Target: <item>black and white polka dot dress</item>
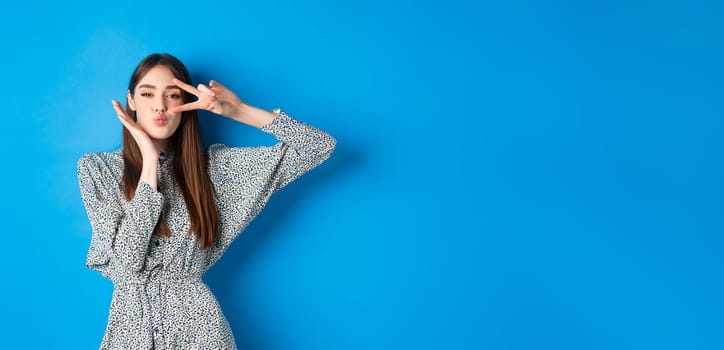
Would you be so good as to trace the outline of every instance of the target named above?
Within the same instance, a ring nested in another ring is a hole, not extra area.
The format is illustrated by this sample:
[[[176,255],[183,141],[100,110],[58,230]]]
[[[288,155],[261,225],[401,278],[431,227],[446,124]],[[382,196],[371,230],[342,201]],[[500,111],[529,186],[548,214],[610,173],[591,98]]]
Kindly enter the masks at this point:
[[[141,181],[132,200],[126,201],[121,186],[123,159],[121,151],[85,154],[78,162],[78,176],[82,197],[92,226],[92,236],[86,262],[87,267],[98,271],[113,282],[114,288],[107,326],[100,349],[236,349],[233,335],[216,299],[202,279],[203,274],[219,259],[230,244],[260,211],[273,193],[326,160],[335,147],[335,139],[325,132],[296,120],[278,109],[276,118],[260,130],[273,134],[280,142],[270,147],[227,147],[218,143],[208,149],[209,171],[214,187],[220,222],[220,235],[213,246],[202,250],[195,235],[188,232],[190,224],[184,200],[173,175],[171,155],[161,156],[158,169],[158,191]],[[151,235],[162,213],[172,233],[171,237],[163,238]]]

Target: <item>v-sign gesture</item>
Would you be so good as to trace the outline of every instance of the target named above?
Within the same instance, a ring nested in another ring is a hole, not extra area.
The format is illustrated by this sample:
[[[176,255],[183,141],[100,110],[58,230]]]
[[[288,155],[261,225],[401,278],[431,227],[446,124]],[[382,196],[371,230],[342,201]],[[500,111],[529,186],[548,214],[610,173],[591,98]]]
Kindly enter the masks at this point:
[[[206,110],[256,127],[260,127],[271,122],[274,118],[274,114],[270,112],[262,110],[244,103],[234,92],[215,80],[211,80],[208,86],[199,83],[196,88],[177,79],[173,79],[173,83],[183,90],[196,96],[198,100],[178,106],[170,108],[170,112],[180,112],[192,110]]]

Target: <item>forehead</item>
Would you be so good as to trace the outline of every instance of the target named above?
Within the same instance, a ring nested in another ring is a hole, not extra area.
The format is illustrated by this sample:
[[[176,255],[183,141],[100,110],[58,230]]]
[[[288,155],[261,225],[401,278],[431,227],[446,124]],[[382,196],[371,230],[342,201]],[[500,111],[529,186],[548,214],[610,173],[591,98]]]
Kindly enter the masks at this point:
[[[137,87],[139,87],[142,85],[151,85],[155,87],[165,87],[171,85],[176,85],[171,81],[175,77],[169,68],[161,65],[157,65],[149,70],[138,82]]]

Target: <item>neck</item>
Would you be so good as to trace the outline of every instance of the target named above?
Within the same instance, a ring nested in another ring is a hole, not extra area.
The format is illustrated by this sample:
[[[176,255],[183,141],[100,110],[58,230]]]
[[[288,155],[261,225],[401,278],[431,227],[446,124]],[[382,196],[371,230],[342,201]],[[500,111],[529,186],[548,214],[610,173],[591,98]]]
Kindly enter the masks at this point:
[[[156,148],[159,152],[166,152],[169,150],[167,149],[169,144],[168,139],[164,139],[160,140],[158,139],[154,139],[152,140]]]

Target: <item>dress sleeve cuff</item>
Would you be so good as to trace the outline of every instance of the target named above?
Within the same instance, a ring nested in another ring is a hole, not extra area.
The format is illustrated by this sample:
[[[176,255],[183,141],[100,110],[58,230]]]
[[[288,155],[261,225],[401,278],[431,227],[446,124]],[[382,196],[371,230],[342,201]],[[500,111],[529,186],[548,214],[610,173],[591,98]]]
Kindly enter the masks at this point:
[[[276,115],[274,119],[269,123],[259,128],[262,131],[276,135],[281,131],[285,129],[292,120],[292,118],[288,116],[285,112],[278,108],[271,111]]]
[[[144,181],[140,181],[133,198],[128,205],[136,210],[130,211],[137,215],[142,221],[146,221],[150,218],[157,218],[160,213],[163,203],[163,195]]]
[[[144,181],[139,181],[136,191],[136,196],[135,194],[134,199],[140,195],[140,198],[144,199],[155,200],[163,200],[163,195]]]

